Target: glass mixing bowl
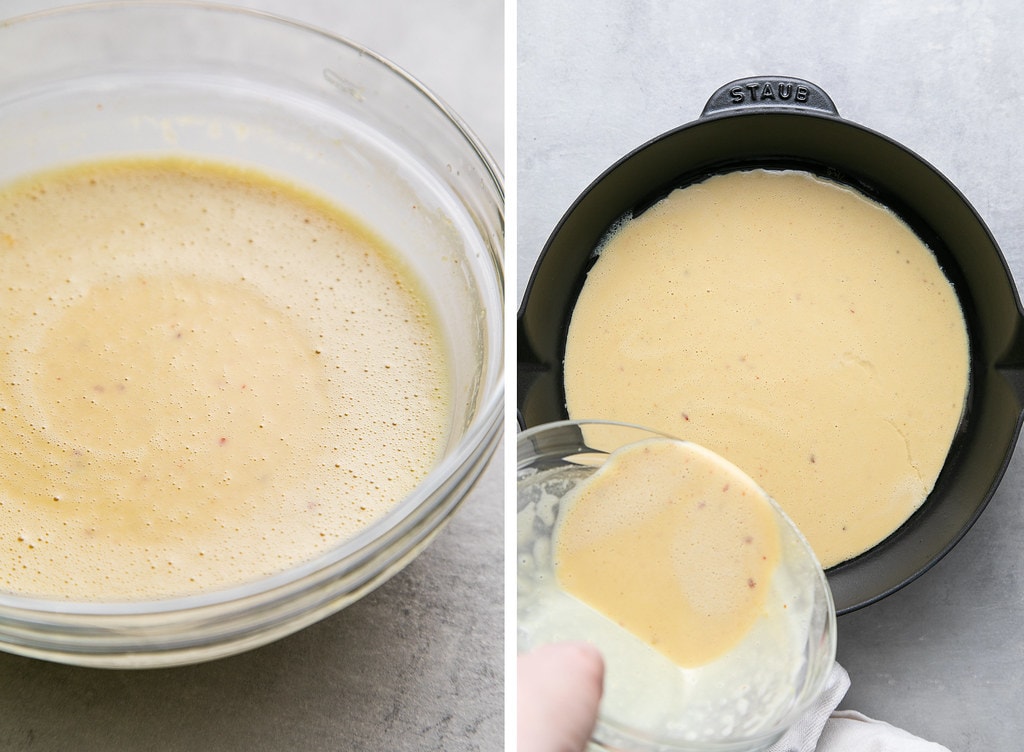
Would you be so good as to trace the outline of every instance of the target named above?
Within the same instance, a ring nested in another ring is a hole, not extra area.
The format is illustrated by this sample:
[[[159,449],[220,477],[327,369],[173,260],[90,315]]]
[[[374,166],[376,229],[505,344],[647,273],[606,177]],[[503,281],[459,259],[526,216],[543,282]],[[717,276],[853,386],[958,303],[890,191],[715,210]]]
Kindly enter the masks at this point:
[[[525,652],[542,644],[566,641],[588,641],[600,648],[606,663],[604,694],[591,748],[630,752],[757,752],[775,743],[821,693],[835,660],[836,624],[832,598],[823,571],[803,536],[767,494],[779,533],[780,553],[761,615],[733,648],[708,663],[683,669],[559,587],[554,573],[553,540],[566,498],[603,466],[614,451],[652,438],[670,438],[637,426],[599,421],[566,421],[542,425],[519,434],[517,446],[517,587],[518,651]],[[701,464],[737,487],[757,487],[735,466],[707,450],[689,444]]]
[[[348,210],[383,237],[415,272],[440,319],[451,365],[453,415],[441,458],[423,481],[383,518],[310,561],[267,578],[227,590],[167,600],[115,603],[47,601],[0,592],[0,648],[19,654],[90,666],[136,667],[190,663],[239,652],[287,635],[355,601],[401,569],[429,543],[466,495],[498,446],[503,407],[503,180],[492,158],[452,111],[404,71],[355,43],[267,14],[192,2],[97,3],[36,14],[0,23],[0,184],[27,173],[86,160],[131,155],[182,155],[250,166],[300,185]]]

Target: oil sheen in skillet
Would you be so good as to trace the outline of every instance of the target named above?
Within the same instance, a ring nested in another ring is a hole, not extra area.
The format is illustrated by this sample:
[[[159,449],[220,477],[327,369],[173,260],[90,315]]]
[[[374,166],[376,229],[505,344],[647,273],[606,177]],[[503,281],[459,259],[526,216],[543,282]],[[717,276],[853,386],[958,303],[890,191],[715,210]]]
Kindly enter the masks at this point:
[[[302,562],[380,518],[426,474],[438,455],[449,419],[448,366],[437,323],[411,274],[371,231],[325,201],[262,174],[215,164],[172,159],[140,159],[85,164],[27,178],[0,190],[0,489],[0,555],[8,564],[0,575],[0,589],[20,594],[89,601],[186,595],[250,581]]]
[[[968,337],[957,297],[928,247],[893,213],[857,192],[802,172],[755,171],[727,173],[676,191],[637,218],[622,223],[605,241],[573,312],[566,345],[565,380],[568,414],[575,419],[609,419],[636,423],[704,445],[741,467],[785,509],[808,539],[826,568],[858,555],[890,535],[920,506],[936,482],[962,414],[968,382]]]

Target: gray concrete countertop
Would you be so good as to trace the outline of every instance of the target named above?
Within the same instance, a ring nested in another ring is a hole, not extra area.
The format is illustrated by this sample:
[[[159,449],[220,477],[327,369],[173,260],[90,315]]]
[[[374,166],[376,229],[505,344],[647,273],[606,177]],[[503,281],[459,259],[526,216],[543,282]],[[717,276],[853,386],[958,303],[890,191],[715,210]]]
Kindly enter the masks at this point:
[[[520,299],[535,260],[557,221],[586,186],[616,160],[653,137],[697,118],[709,96],[721,85],[743,76],[792,75],[818,83],[831,95],[842,116],[902,143],[943,172],[976,208],[999,243],[1018,283],[1024,282],[1024,144],[1024,86],[1015,74],[1024,67],[1024,14],[1009,0],[972,4],[945,2],[777,3],[746,0],[724,4],[709,0],[683,2],[624,0],[518,0],[518,236],[517,291]],[[840,619],[838,659],[851,674],[852,686],[842,705],[886,721],[959,752],[1020,749],[1024,726],[1019,697],[1024,665],[1024,504],[1024,457],[1018,449],[988,509],[962,542],[929,573],[886,600]]]
[[[190,667],[140,671],[93,670],[60,665],[0,653],[0,750],[210,751],[425,750],[497,750],[503,746],[503,592],[502,451],[501,447],[464,506],[426,552],[381,588],[345,610],[290,637],[241,655]],[[363,44],[411,72],[459,113],[501,164],[503,148],[503,6],[500,0],[434,0],[422,3],[388,0],[355,3],[326,0],[256,0],[235,3],[301,20]],[[2,0],[0,19],[67,3],[35,0]]]

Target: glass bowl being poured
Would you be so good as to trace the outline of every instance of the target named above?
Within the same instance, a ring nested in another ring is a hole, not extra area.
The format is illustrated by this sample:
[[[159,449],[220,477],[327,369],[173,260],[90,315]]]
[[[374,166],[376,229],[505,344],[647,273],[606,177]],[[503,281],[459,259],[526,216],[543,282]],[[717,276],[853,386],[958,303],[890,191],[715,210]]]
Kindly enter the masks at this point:
[[[517,586],[518,650],[522,653],[546,643],[587,641],[599,648],[606,662],[604,697],[591,745],[598,750],[764,750],[784,734],[822,690],[835,660],[836,634],[834,606],[824,573],[803,536],[775,503],[743,471],[705,448],[631,425],[592,421],[567,421],[539,426],[520,433],[517,445]]]
[[[155,597],[90,599],[70,591],[34,595],[0,585],[0,649],[28,656],[81,665],[129,668],[193,663],[236,653],[287,635],[356,601],[400,570],[427,546],[455,512],[491,458],[500,438],[503,403],[503,191],[500,171],[476,138],[446,105],[401,69],[356,43],[264,13],[195,2],[92,3],[0,22],[0,185],[59,168],[102,160],[178,159],[217,163],[270,175],[340,208],[377,234],[409,272],[436,319],[439,343],[447,359],[449,416],[436,437],[436,460],[387,511],[350,536],[338,537],[306,559],[212,590]],[[294,259],[279,268],[315,280],[334,279],[323,266]],[[268,530],[263,545],[272,556],[289,553],[289,540]],[[326,491],[307,504],[346,504],[345,494]],[[312,455],[311,441],[296,432],[294,457]],[[25,503],[0,483],[0,502]],[[347,405],[319,403],[316,409],[342,413]],[[350,301],[331,299],[326,306],[343,312]],[[366,434],[351,426],[352,442]]]

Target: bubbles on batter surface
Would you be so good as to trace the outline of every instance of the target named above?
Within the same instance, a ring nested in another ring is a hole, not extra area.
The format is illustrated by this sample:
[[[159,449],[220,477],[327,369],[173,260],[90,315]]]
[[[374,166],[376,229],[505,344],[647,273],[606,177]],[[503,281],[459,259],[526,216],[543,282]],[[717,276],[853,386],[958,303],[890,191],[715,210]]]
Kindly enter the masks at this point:
[[[4,590],[72,599],[137,599],[200,592],[259,578],[306,560],[384,516],[433,466],[448,429],[451,386],[439,326],[416,278],[372,232],[322,199],[255,172],[178,159],[143,159],[94,163],[45,174],[0,190],[0,273],[6,292],[0,299],[0,411],[0,550],[18,563],[0,584]]]

